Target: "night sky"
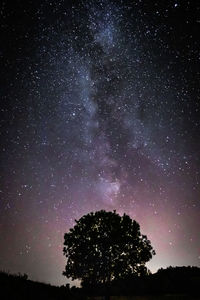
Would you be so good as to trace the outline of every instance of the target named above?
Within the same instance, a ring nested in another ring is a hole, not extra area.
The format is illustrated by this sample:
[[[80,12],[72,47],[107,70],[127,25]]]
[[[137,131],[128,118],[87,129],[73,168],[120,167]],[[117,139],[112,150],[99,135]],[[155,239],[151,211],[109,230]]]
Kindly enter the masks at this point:
[[[127,214],[141,224],[141,232],[148,236],[157,254],[148,265],[153,273],[160,267],[188,265],[200,266],[200,114],[199,85],[199,28],[200,21],[198,1],[174,0],[159,1],[139,0],[126,1],[102,0],[79,1],[62,0],[54,1],[17,0],[3,2],[0,10],[1,28],[0,59],[1,57],[0,157],[0,269],[15,272],[27,273],[31,279],[58,284],[66,283],[67,279],[61,275],[67,261],[62,252],[65,232],[74,225],[74,220],[89,212],[103,209]]]

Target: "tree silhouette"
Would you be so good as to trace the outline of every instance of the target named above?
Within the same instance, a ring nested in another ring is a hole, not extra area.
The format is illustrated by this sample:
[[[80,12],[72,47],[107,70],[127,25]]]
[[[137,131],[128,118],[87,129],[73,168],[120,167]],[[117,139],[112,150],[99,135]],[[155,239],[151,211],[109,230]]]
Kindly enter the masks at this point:
[[[67,258],[67,264],[63,273],[66,277],[81,280],[82,285],[87,284],[87,285],[104,284],[109,285],[110,282],[117,279],[122,279],[129,275],[134,274],[138,276],[144,274],[147,270],[145,263],[149,261],[155,253],[150,242],[145,235],[141,235],[140,231],[140,227],[138,223],[125,214],[122,217],[115,212],[107,212],[103,210],[94,213],[92,212],[84,216],[77,221],[75,226],[69,230],[69,232],[64,235],[64,254]]]

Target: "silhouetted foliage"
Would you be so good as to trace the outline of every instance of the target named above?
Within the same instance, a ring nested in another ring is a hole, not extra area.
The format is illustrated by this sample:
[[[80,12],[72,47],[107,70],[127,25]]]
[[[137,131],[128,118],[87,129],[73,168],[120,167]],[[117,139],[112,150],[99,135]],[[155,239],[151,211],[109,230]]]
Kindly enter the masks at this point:
[[[28,280],[28,276],[25,274],[23,275],[19,273],[17,274],[11,274],[7,272],[0,271],[0,299],[13,300],[34,300],[38,299],[59,300],[86,300],[86,296],[84,296],[82,292],[80,295],[80,289],[76,289],[72,291],[69,286],[65,287],[64,286],[58,287],[43,283],[34,281]]]
[[[67,258],[67,263],[64,274],[66,277],[74,279],[80,279],[83,286],[93,286],[99,284],[105,284],[109,285],[113,280],[119,280],[131,275],[141,276],[148,273],[145,265],[152,257],[155,253],[150,242],[145,235],[141,235],[140,231],[140,227],[138,223],[125,214],[122,217],[115,212],[107,212],[102,210],[94,213],[90,213],[84,216],[77,221],[75,226],[66,233],[64,237],[64,254]]]
[[[196,267],[168,267],[170,268],[160,270],[156,273],[138,277],[139,276],[130,275],[124,279],[116,280],[112,281],[110,287],[110,294],[114,296],[129,296],[142,295],[142,299],[166,299],[166,295],[168,295],[167,299],[182,299],[186,300],[199,299],[200,273],[200,268]],[[86,295],[97,296],[103,296],[105,293],[105,288],[103,284],[99,284],[94,287],[84,287],[81,292]]]
[[[187,266],[175,267],[171,267],[171,266],[163,270],[162,268],[158,270],[156,274],[154,274],[155,281],[157,281],[159,288],[160,292],[168,292],[173,293],[177,292],[188,293],[194,293],[192,294],[199,292],[200,280],[200,268],[196,267]]]
[[[112,294],[121,295],[130,295],[143,294],[148,295],[155,294],[153,295],[176,294],[184,294],[189,296],[185,299],[190,299],[189,295],[190,296],[199,294],[200,278],[200,268],[196,267],[169,267],[166,269],[162,269],[158,270],[156,274],[148,274],[150,275],[140,277],[130,276],[123,280],[113,282],[112,289]]]
[[[110,293],[114,296],[122,296],[124,300],[126,296],[143,295],[141,299],[166,299],[166,294],[168,295],[167,299],[174,299],[195,300],[199,299],[200,273],[200,268],[196,267],[169,267],[166,269],[161,269],[156,273],[143,276],[135,276],[134,274],[129,276],[124,279],[113,280],[110,285]],[[60,300],[89,300],[96,299],[95,296],[101,296],[105,295],[105,285],[101,283],[94,286],[90,286],[79,288],[74,286],[70,288],[69,283],[64,286],[58,287],[47,284],[32,281],[28,279],[26,274],[11,274],[4,272],[0,272],[0,299],[13,300],[33,300],[37,299]]]

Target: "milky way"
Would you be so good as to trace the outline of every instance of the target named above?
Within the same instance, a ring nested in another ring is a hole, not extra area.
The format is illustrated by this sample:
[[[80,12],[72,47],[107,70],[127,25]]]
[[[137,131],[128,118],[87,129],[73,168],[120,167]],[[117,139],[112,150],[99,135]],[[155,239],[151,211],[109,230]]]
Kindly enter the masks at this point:
[[[147,234],[157,254],[148,265],[152,272],[170,265],[200,265],[200,238],[199,234],[200,218],[200,172],[200,147],[199,80],[198,17],[199,7],[192,1],[73,1],[17,1],[9,7],[9,1],[4,1],[1,10],[2,20],[1,24],[2,42],[0,53],[4,65],[1,69],[2,85],[0,132],[1,183],[0,194],[0,268],[14,272],[28,273],[29,278],[61,285],[67,281],[62,275],[66,261],[62,253],[64,233],[84,214],[101,209],[114,210],[121,214],[125,212],[140,223],[142,233]]]

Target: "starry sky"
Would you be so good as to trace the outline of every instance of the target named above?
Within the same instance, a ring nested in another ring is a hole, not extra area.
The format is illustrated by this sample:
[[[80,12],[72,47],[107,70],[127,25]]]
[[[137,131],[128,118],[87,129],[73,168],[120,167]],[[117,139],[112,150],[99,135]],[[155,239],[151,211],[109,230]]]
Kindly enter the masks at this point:
[[[200,21],[198,1],[172,0],[149,1],[145,0],[101,0],[13,1],[3,1],[0,9],[1,19],[1,36],[0,55],[1,61],[0,154],[0,269],[15,272],[27,273],[31,279],[47,282],[58,285],[68,282],[62,275],[66,262],[62,252],[64,235],[74,224],[74,220],[89,212],[102,209],[115,210],[120,214],[126,213],[141,224],[141,232],[147,235],[157,253],[148,266],[153,273],[160,267],[188,265],[200,266],[200,138],[199,63],[199,25]]]

